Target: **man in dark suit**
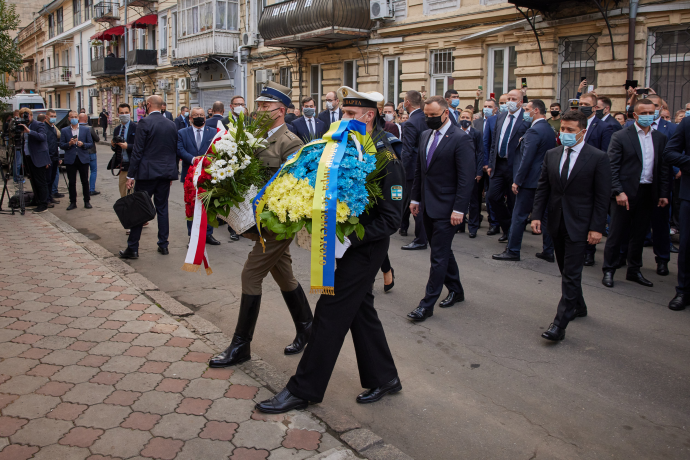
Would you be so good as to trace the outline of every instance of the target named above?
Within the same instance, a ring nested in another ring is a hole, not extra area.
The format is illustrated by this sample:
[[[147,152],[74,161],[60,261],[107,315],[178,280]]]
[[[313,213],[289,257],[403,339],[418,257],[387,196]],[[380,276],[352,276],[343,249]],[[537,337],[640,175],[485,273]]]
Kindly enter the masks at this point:
[[[618,121],[611,115],[611,111],[612,103],[610,98],[603,96],[599,96],[597,99],[596,116],[603,121],[610,124],[613,129],[613,133],[620,131],[622,127]]]
[[[204,116],[203,108],[198,107],[191,110],[191,114],[193,126],[178,131],[177,150],[177,154],[178,158],[182,159],[182,169],[180,181],[184,183],[186,176],[195,157],[204,155],[207,151],[211,143],[217,132],[217,130],[205,124],[206,120]],[[206,235],[206,243],[212,245],[219,245],[222,243],[213,237],[213,227],[208,224]],[[187,220],[188,236],[191,235],[192,222]]]
[[[118,117],[120,122],[113,132],[113,137],[122,137],[125,141],[116,145],[120,148],[121,156],[120,165],[115,164],[114,167],[119,167],[120,172],[118,176],[120,196],[123,197],[127,194],[127,173],[131,156],[135,141],[136,127],[136,123],[131,118],[131,109],[128,103],[121,103],[118,107]]]
[[[444,97],[446,101],[449,106],[449,117],[451,121],[455,126],[459,126],[460,114],[463,111],[458,109],[460,102],[459,94],[457,90],[453,89],[450,89],[445,92]]]
[[[24,118],[24,114],[28,114],[29,124],[19,124],[24,128],[23,140],[24,146],[23,151],[25,159],[25,164],[30,176],[31,185],[34,192],[34,202],[38,204],[33,213],[40,213],[44,212],[48,209],[49,199],[49,191],[48,176],[52,162],[51,162],[46,133],[45,114],[39,114],[36,121],[33,119],[33,115],[30,109],[23,107],[20,111],[20,117]]]
[[[59,204],[60,202],[56,199],[58,196],[52,192],[53,186],[58,178],[60,161],[59,156],[59,133],[55,125],[57,121],[56,111],[52,109],[48,109],[46,113],[45,123],[46,125],[46,135],[49,153],[51,161],[51,168],[48,169],[47,177],[48,193],[48,202],[54,204]]]
[[[315,103],[312,97],[305,97],[302,101],[302,111],[305,116],[295,119],[292,123],[292,127],[291,131],[299,137],[306,144],[312,140],[322,138],[327,130],[327,126],[319,119],[315,117]]]
[[[587,118],[588,122],[585,142],[599,150],[607,152],[614,129],[612,125],[603,121],[596,117],[596,112],[598,100],[597,96],[593,93],[584,93],[579,98],[579,109]],[[594,255],[596,252],[596,245],[588,245],[586,250],[584,266],[594,266]]]
[[[109,115],[107,111],[103,107],[102,111],[99,116],[99,126],[103,129],[103,133],[104,141],[107,141],[107,128],[109,119]]]
[[[471,126],[472,122],[473,110],[466,109],[459,113],[458,125],[462,131],[471,137],[475,153],[475,169],[472,193],[470,197],[469,215],[458,228],[458,233],[464,233],[465,229],[465,221],[468,222],[470,238],[475,238],[479,227],[483,218],[481,214],[481,201],[483,189],[483,183],[482,179],[483,169],[483,141],[479,132],[475,128]]]
[[[511,218],[514,205],[514,195],[511,190],[514,182],[514,173],[516,168],[515,159],[517,155],[519,141],[529,127],[529,123],[524,121],[522,105],[523,95],[520,90],[515,89],[508,93],[506,102],[508,111],[498,115],[493,133],[487,171],[490,177],[490,183],[488,198],[490,202],[503,233],[498,242],[507,242],[511,223]]]
[[[489,228],[486,235],[491,236],[499,233],[501,228],[488,198],[488,193],[490,186],[490,178],[487,172],[492,139],[499,110],[498,105],[495,100],[491,99],[492,104],[487,105],[489,101],[485,101],[485,106],[483,110],[484,118],[482,122],[483,154],[483,176],[485,199],[488,214]],[[505,99],[508,95],[502,95],[501,98]],[[492,108],[489,112],[488,108]]]
[[[212,113],[211,117],[206,119],[206,125],[207,125],[217,130],[218,121],[222,121],[225,125],[223,114],[224,114],[224,105],[221,101],[216,101],[212,106]]]
[[[161,114],[162,98],[156,94],[148,98],[146,102],[148,115],[137,123],[137,132],[127,175],[127,185],[129,189],[134,188],[135,192],[144,191],[153,196],[158,222],[158,252],[164,255],[169,254],[168,245],[169,228],[168,209],[168,200],[171,182],[178,178],[177,159],[177,146],[178,132],[174,123]],[[130,229],[127,248],[119,252],[120,258],[138,259],[138,248],[143,225],[138,225]]]
[[[680,201],[680,243],[678,257],[678,276],[675,296],[669,303],[668,308],[675,311],[684,310],[690,303],[690,117],[685,117],[681,121],[663,152],[663,160],[671,166],[677,166],[681,172],[679,195]]]
[[[422,96],[418,91],[412,90],[406,93],[403,105],[410,117],[404,124],[402,143],[402,160],[405,171],[406,185],[403,189],[403,211],[400,232],[401,236],[406,236],[409,226],[411,193],[418,159],[420,136],[428,128],[425,122],[425,115],[421,108],[422,104]],[[415,222],[415,240],[401,248],[405,250],[421,250],[427,248],[427,238],[422,220],[423,211],[413,218]]]
[[[92,208],[90,201],[90,186],[88,174],[89,170],[90,158],[89,150],[93,144],[93,140],[88,126],[80,126],[77,113],[76,111],[70,111],[68,115],[71,125],[61,129],[60,146],[65,152],[63,163],[66,165],[70,203],[67,210],[71,210],[76,209],[76,200],[77,196],[76,187],[76,177],[78,172],[81,181],[84,203],[84,207],[88,209]]]
[[[342,111],[339,106],[340,102],[336,93],[337,92],[329,92],[326,96],[326,103],[327,109],[319,113],[318,118],[326,125],[327,131],[333,122],[338,121],[342,118]]]
[[[627,261],[628,265],[626,279],[651,288],[653,284],[640,273],[644,240],[650,225],[654,206],[663,207],[667,206],[670,193],[670,167],[661,157],[667,142],[666,136],[651,128],[655,115],[654,103],[646,98],[637,101],[634,107],[634,116],[636,123],[614,134],[608,152],[611,168],[612,187],[611,214],[611,222],[604,253],[603,278],[602,283],[607,287],[614,287],[613,277],[619,260],[621,244],[629,245]]]
[[[446,308],[464,300],[464,290],[460,281],[458,266],[454,257],[451,245],[457,226],[461,224],[469,205],[476,174],[476,160],[472,138],[449,121],[448,105],[445,99],[439,96],[433,96],[425,101],[424,112],[428,129],[421,135],[410,208],[413,215],[423,214],[423,221],[431,247],[431,268],[424,298],[420,301],[419,306],[407,316],[413,321],[423,321],[432,316],[434,307],[445,285],[449,292],[447,298],[440,303],[441,307]]]
[[[176,127],[178,131],[187,127],[190,126],[189,119],[189,110],[187,106],[182,106],[180,110],[180,115],[174,119]]]
[[[166,102],[163,102],[162,105],[161,113],[168,119],[171,121],[174,121],[173,117],[171,113],[172,112],[167,111],[167,106]]]
[[[285,123],[290,124],[294,122],[294,121],[299,118],[295,115],[295,108],[294,104],[290,103],[288,107],[288,112],[285,116]]]
[[[520,147],[514,160],[517,166],[511,191],[516,195],[507,247],[503,253],[493,255],[492,258],[496,260],[519,261],[522,240],[526,223],[533,206],[537,187],[545,154],[556,146],[553,130],[546,120],[546,106],[542,100],[536,99],[527,103],[524,109],[523,119],[532,126],[526,131],[520,142]],[[536,257],[554,263],[554,251],[553,242],[547,229],[547,213],[544,213],[543,246],[542,252],[537,253]]]
[[[531,226],[535,234],[542,231],[542,219],[548,209],[548,229],[554,241],[556,259],[562,276],[562,294],[554,321],[542,335],[546,340],[559,341],[565,337],[565,328],[573,318],[587,316],[587,309],[582,293],[581,283],[585,249],[587,244],[596,244],[601,240],[606,224],[606,218],[611,188],[611,169],[607,154],[584,143],[587,123],[586,117],[580,111],[567,111],[561,117],[561,131],[560,138],[562,145],[548,151],[545,155],[534,203]]]

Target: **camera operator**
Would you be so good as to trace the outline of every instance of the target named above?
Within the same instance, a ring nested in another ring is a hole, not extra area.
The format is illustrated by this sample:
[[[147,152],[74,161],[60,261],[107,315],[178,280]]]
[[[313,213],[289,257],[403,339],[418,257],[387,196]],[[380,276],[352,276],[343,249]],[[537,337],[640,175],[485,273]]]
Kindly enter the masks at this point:
[[[26,165],[31,175],[31,182],[34,195],[34,202],[38,205],[33,213],[41,213],[46,211],[48,207],[48,190],[47,170],[50,171],[51,163],[46,133],[45,114],[39,114],[36,121],[33,120],[33,115],[30,109],[23,107],[20,111],[20,116],[22,123],[17,123],[17,132],[21,126],[23,130],[22,140],[23,144],[23,152],[26,158],[27,156]]]
[[[118,115],[120,123],[113,131],[114,138],[111,142],[111,148],[115,153],[118,160],[113,166],[119,166],[120,172],[119,177],[119,191],[122,198],[127,194],[127,172],[131,153],[134,146],[134,141],[137,123],[131,120],[131,109],[128,103],[121,103],[118,107]]]
[[[23,131],[23,128],[16,126],[20,116],[19,110],[14,110],[13,115],[8,124],[8,128],[7,132],[8,136],[8,149],[12,151],[21,147],[21,139]],[[23,159],[21,152],[15,155],[14,165],[12,173],[13,173],[13,180],[16,185],[18,183]]]
[[[88,209],[93,208],[90,203],[89,168],[90,160],[89,149],[93,146],[93,141],[88,126],[80,126],[77,111],[71,110],[68,114],[70,122],[70,126],[61,129],[60,146],[65,152],[64,162],[67,170],[70,205],[68,206],[67,211],[72,210],[77,208],[76,201],[77,196],[76,187],[76,177],[78,172],[81,179],[84,207]]]
[[[59,172],[59,166],[61,162],[59,159],[59,142],[60,134],[55,125],[56,121],[56,113],[53,109],[49,109],[46,113],[48,117],[45,122],[46,126],[46,133],[49,153],[51,161],[51,167],[48,171],[48,176],[47,176],[49,192],[48,193],[49,196],[48,201],[54,204],[59,204],[59,201],[54,198],[59,198],[54,194],[52,189]]]

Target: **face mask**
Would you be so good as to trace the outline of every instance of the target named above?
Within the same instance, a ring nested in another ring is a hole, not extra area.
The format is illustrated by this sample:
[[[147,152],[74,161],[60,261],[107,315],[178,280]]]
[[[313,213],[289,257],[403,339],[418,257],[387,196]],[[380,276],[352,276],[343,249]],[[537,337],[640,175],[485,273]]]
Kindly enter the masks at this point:
[[[189,112],[184,112],[183,115],[184,118],[188,118],[189,114]]]
[[[685,115],[685,117],[690,117],[690,110],[686,110]]]
[[[639,115],[637,119],[637,122],[639,126],[644,127],[648,127],[653,123],[655,119],[655,115]]]
[[[530,123],[533,121],[533,117],[529,114],[531,113],[525,111],[524,113],[523,111],[523,118],[526,122]]]
[[[425,116],[425,121],[428,128],[433,130],[437,130],[443,126],[442,115],[441,115],[433,117]]]
[[[76,125],[80,122],[78,122],[78,118],[72,118],[71,117],[70,122],[72,125]]]
[[[551,116],[555,118],[556,117],[560,115],[560,111],[553,110],[551,111],[550,112]]]
[[[577,136],[581,131],[577,133],[570,133],[560,132],[559,139],[560,137],[561,144],[568,147],[572,147],[577,144]]]
[[[237,106],[233,108],[233,110],[236,115],[240,115],[240,114],[244,113],[244,108],[241,106]]]
[[[326,105],[327,105],[327,109],[329,110],[333,110],[334,108],[334,106],[332,102],[327,102]]]
[[[484,117],[488,117],[493,116],[493,109],[489,108],[484,108],[483,111]]]
[[[655,119],[658,119],[660,115],[660,110],[656,109],[658,110],[655,110],[655,114],[654,115]]]
[[[588,118],[589,118],[593,112],[593,107],[582,106],[578,109]]]
[[[49,121],[51,124],[55,124],[57,120],[55,117],[53,117],[49,119]]]
[[[305,117],[310,118],[314,116],[315,114],[315,108],[304,108],[303,111]]]
[[[471,123],[471,121],[469,120],[460,120],[460,124],[463,129],[466,130],[470,127]]]
[[[356,119],[344,116],[341,119],[341,121],[345,122],[350,121],[357,121],[363,123],[365,123],[360,120],[365,116],[366,116],[366,113]]]
[[[599,109],[597,110],[596,111],[595,116],[600,119],[602,119],[604,116],[603,109]]]
[[[517,102],[513,101],[508,101],[506,105],[507,106],[507,110],[511,113],[513,113],[518,110],[518,107]]]
[[[629,112],[630,108],[630,105],[626,105],[626,110],[625,108],[626,113]]]
[[[499,107],[500,112],[504,112],[508,111],[508,107],[507,104],[500,104]]]
[[[206,118],[202,116],[200,117],[195,117],[193,118],[193,122],[194,126],[200,127],[204,125],[206,121]]]
[[[129,121],[130,123],[130,114],[121,114],[120,113],[119,118],[122,124],[127,124]]]
[[[395,115],[390,113],[386,113],[385,115],[384,113],[384,118],[386,122],[393,122],[395,118]]]
[[[457,108],[459,106],[460,100],[458,99],[452,99],[450,105],[452,106],[450,107]]]

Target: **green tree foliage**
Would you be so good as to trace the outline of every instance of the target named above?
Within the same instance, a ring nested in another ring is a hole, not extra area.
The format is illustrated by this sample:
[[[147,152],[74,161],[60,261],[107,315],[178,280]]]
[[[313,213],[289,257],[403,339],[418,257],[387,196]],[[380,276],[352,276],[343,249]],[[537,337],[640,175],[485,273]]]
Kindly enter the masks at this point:
[[[16,72],[20,69],[22,62],[22,57],[17,42],[12,36],[18,27],[19,23],[19,17],[15,10],[15,5],[8,4],[6,0],[0,0],[0,74],[12,74]],[[15,93],[9,89],[5,81],[0,80],[0,97],[9,97]]]

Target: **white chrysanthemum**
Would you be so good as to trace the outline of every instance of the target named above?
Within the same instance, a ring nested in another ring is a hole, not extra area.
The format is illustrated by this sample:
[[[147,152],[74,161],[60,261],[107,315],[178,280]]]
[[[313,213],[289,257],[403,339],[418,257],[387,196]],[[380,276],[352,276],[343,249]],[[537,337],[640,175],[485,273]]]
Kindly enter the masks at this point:
[[[218,176],[219,180],[224,180],[227,176],[225,170],[221,170],[220,172],[219,170]]]
[[[214,179],[210,182],[213,184],[217,184],[217,180]]]

